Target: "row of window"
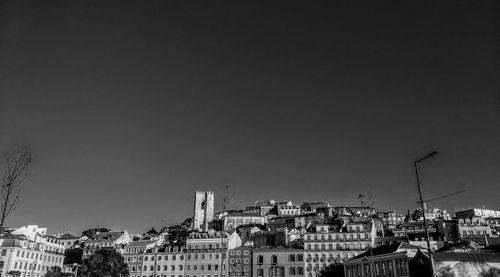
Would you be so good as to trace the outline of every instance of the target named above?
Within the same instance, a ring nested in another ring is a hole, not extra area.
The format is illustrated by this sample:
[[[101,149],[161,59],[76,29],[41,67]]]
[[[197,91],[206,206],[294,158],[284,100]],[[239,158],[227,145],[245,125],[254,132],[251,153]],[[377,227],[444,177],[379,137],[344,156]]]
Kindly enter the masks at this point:
[[[155,266],[151,265],[152,266],[142,266],[144,267],[138,266],[129,266],[130,273],[131,272],[140,272],[142,268],[142,271],[163,271],[168,271],[169,269],[169,267],[167,265],[163,265],[163,267],[160,265]],[[172,271],[176,271],[176,266],[171,264],[170,269]],[[180,271],[184,270],[183,269],[183,265],[178,265],[177,269]]]
[[[128,256],[126,258],[127,262],[142,262],[143,258],[144,257],[144,261],[155,261],[155,259],[158,261],[162,261],[162,260],[166,261],[171,260],[171,261],[175,261],[177,260],[182,261],[184,260],[184,256],[183,255],[179,255],[179,259],[176,258],[176,255],[172,255],[169,260],[169,256],[170,255],[158,256],[160,255],[156,256],[156,259],[155,256]]]
[[[44,261],[52,262],[61,263],[63,258],[61,257],[56,257],[51,255],[47,255],[31,252],[18,250],[16,254],[16,257],[27,258]],[[3,249],[1,254],[3,255],[1,256],[6,256],[7,252],[7,250]]]
[[[241,251],[240,250],[236,250],[235,252],[235,250],[231,250],[230,255],[239,255],[237,256],[241,255]],[[244,255],[248,255],[251,253],[247,250],[244,250]]]
[[[241,258],[231,258],[230,260],[230,264],[241,264]],[[249,258],[244,258],[243,261],[244,264],[249,264]]]
[[[269,270],[269,276],[285,276],[285,271],[284,267],[270,267]],[[304,268],[301,266],[297,266],[299,267],[290,267],[289,270],[289,275],[303,275],[304,273]],[[264,275],[264,269],[257,269],[257,276],[259,277],[263,277]]]
[[[47,268],[47,271],[50,267],[51,266],[41,264],[37,264],[25,262],[17,262],[17,260],[14,264],[14,269],[24,270],[41,271],[45,271]],[[2,269],[4,265],[4,261],[0,261],[0,269]]]
[[[219,269],[219,265],[217,264],[212,265],[210,264],[204,265],[206,264],[202,264],[200,265],[193,265],[193,271],[197,271],[198,269],[202,271],[203,271],[206,269],[208,271],[213,271],[211,270],[218,271]],[[191,265],[186,265],[186,270],[191,270]],[[224,270],[226,269],[226,265],[224,263],[222,266],[222,270]]]
[[[307,255],[306,263],[307,262],[324,262],[328,261],[331,262],[335,260],[344,259],[351,257],[353,257],[359,253],[357,252],[344,253],[346,252],[342,253],[335,253],[337,254],[330,253],[327,258],[326,254],[322,254],[320,258],[318,254],[313,255],[315,256],[309,255]]]
[[[333,250],[362,250],[367,249],[370,247],[370,243],[366,242],[367,243],[363,243],[359,242],[361,243],[341,243],[319,244],[306,244],[306,250],[311,251],[316,250],[314,251],[324,250],[324,251],[328,250],[332,251]]]
[[[189,252],[187,255],[187,260],[192,260],[190,259],[196,260],[200,259],[199,258],[203,260],[207,258],[210,260],[213,259],[219,259],[219,253],[211,254],[210,252],[209,254],[201,253],[202,254],[194,253],[192,256]],[[222,257],[225,258],[225,253],[222,253]]]
[[[393,276],[395,270],[397,276],[403,275],[407,275],[409,273],[408,268],[408,263],[406,259],[397,259],[393,265],[393,261],[387,261],[368,263],[361,264],[349,266],[346,266],[346,277],[359,277],[364,276],[368,277],[375,276]]]
[[[358,239],[358,240],[363,239],[368,239],[369,237],[368,233],[359,233],[355,234],[349,233],[344,233],[342,234],[332,234],[324,235],[326,234],[316,235],[306,235],[304,238],[305,241],[310,241],[314,240],[315,241],[319,240],[326,241],[326,240],[331,241],[347,240]]]
[[[293,262],[297,261],[298,262],[302,262],[303,260],[303,255],[301,254],[289,254],[288,256],[288,260],[289,262]],[[270,261],[271,264],[277,264],[278,262],[278,256],[276,255],[272,255]],[[260,255],[257,258],[257,264],[264,264],[264,256]]]
[[[467,231],[462,231],[462,235],[464,236],[481,235],[486,235],[488,234],[486,230],[471,230]]]
[[[202,245],[197,244],[191,245],[193,244],[188,244],[188,250],[198,250],[216,249],[220,249],[220,245],[221,246],[219,243],[211,244],[213,243],[210,243],[206,244],[200,244]],[[224,249],[226,247],[224,243],[222,246]]]

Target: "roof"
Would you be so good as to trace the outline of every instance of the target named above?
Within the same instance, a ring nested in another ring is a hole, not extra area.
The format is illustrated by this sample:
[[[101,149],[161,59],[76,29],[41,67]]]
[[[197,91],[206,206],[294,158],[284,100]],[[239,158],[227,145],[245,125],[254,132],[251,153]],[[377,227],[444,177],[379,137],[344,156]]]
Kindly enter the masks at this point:
[[[125,247],[144,247],[153,244],[154,244],[158,241],[146,240],[140,240],[138,241],[133,241],[128,243]]]
[[[115,240],[122,236],[124,234],[121,232],[99,232],[94,236],[93,241],[98,241],[111,240]]]
[[[148,234],[153,235],[151,234],[155,235],[159,235],[159,232],[156,231],[154,227],[153,226],[150,230],[145,233],[146,234]]]
[[[258,213],[243,213],[239,212],[237,213],[232,213],[225,216],[228,217],[235,216],[244,217],[264,217],[262,216]]]
[[[68,233],[66,233],[62,235],[58,238],[61,240],[73,240],[73,239],[75,240],[81,238],[73,235],[74,234]]]
[[[352,258],[353,259],[355,259],[367,256],[375,256],[393,253],[398,252],[405,250],[417,250],[420,248],[416,246],[405,242],[397,242],[399,243],[394,243],[392,244],[379,246],[372,249]]]
[[[254,252],[280,252],[299,251],[303,251],[303,248],[299,247],[286,247],[279,245],[281,246],[274,247],[268,246],[264,246],[254,249]]]
[[[14,235],[9,233],[0,237],[0,239],[2,239],[0,247],[19,247],[21,246],[20,241],[22,240],[26,240],[24,235]]]
[[[487,253],[470,253],[450,252],[436,252],[432,255],[435,261],[447,261],[470,262],[491,262],[500,263],[500,255]]]

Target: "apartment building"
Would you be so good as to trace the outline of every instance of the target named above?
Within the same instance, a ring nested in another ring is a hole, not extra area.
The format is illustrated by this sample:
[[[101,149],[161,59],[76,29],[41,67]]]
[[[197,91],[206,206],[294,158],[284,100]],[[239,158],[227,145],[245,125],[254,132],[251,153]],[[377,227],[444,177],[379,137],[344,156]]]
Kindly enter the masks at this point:
[[[275,247],[264,246],[253,250],[253,256],[252,277],[297,277],[304,276],[304,248],[285,247],[281,246]]]
[[[228,275],[231,277],[252,277],[252,257],[253,247],[241,246],[236,248],[229,251],[229,266]]]
[[[21,235],[6,234],[0,237],[0,276],[9,276],[13,274],[17,274],[17,276],[34,277],[39,277],[44,276],[47,270],[55,266],[62,268],[64,257],[64,246],[57,238],[49,236],[36,236],[34,240],[27,236]]]
[[[318,224],[304,235],[304,249],[306,258],[303,265],[306,269],[307,276],[314,277],[318,276],[322,269],[335,262],[340,262],[358,255],[370,248],[374,246],[376,234],[376,230],[373,221],[349,222],[339,226],[324,224]]]
[[[210,231],[208,232],[194,232],[189,235],[186,242],[186,250],[185,273],[185,277],[226,277],[228,273],[228,255],[227,251],[241,246],[241,240],[236,232],[229,233],[225,232],[220,232]]]

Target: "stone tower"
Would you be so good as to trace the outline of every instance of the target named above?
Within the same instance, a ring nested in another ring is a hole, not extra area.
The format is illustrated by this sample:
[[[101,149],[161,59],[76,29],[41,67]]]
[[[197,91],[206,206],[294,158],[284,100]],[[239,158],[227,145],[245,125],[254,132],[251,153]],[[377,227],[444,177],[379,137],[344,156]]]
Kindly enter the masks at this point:
[[[196,191],[195,194],[193,221],[192,229],[200,231],[207,231],[209,224],[213,219],[214,215],[214,196],[213,192],[204,192]]]

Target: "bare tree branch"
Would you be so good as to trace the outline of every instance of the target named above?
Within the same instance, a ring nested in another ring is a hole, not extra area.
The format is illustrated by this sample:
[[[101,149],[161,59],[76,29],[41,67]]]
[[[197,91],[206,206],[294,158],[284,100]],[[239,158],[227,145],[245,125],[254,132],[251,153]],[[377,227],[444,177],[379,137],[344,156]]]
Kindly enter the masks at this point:
[[[16,207],[20,200],[20,188],[21,184],[27,176],[27,171],[31,161],[31,153],[26,146],[20,147],[13,151],[5,154],[6,167],[2,175],[1,194],[1,199],[0,212],[1,210],[0,219],[0,232],[2,232],[6,218]]]

